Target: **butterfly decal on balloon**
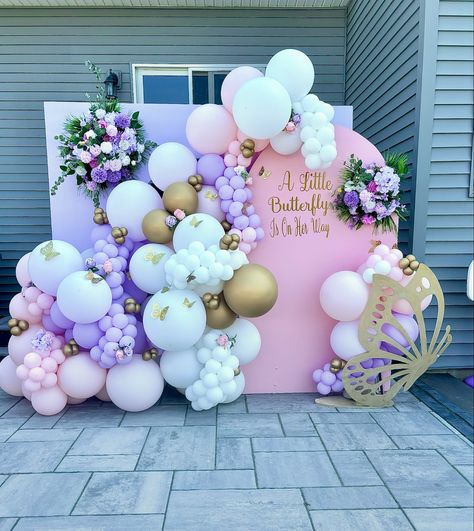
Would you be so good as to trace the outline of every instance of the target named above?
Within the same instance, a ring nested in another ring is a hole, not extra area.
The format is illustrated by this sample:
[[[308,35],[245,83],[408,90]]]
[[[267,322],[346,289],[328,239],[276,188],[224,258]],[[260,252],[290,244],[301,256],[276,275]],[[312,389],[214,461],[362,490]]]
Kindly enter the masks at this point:
[[[54,250],[54,246],[53,241],[49,241],[45,246],[41,247],[40,252],[44,257],[45,261],[49,261],[56,257],[60,255],[60,253]]]

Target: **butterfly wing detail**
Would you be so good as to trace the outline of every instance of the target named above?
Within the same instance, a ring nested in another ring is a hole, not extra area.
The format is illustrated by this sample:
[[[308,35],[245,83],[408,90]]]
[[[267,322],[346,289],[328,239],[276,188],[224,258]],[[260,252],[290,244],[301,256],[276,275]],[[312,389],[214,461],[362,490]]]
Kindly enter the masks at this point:
[[[192,308],[196,301],[190,302],[188,298],[186,297],[185,296],[183,303],[184,306],[188,308]]]
[[[436,276],[426,265],[422,264],[409,284],[404,286],[383,275],[374,275],[374,281],[368,303],[360,319],[359,332],[359,340],[366,352],[350,359],[343,370],[343,380],[344,388],[351,398],[364,405],[379,407],[390,405],[394,396],[402,389],[408,390],[419,377],[431,366],[450,344],[452,339],[449,325],[439,340],[444,313],[444,297]],[[411,305],[419,330],[419,338],[416,344],[392,314],[393,305],[399,300],[406,300]],[[437,315],[434,330],[429,341],[422,309],[422,303],[428,296],[437,298]],[[404,338],[404,345],[392,338],[386,331],[392,327]],[[382,343],[391,348],[391,352],[382,349]]]
[[[60,253],[55,251],[54,252],[53,241],[50,241],[44,246],[40,249],[40,252],[44,257],[47,262],[55,257],[60,255]]]
[[[195,216],[191,219],[190,224],[191,226],[195,228],[198,228],[199,226],[203,221],[204,220],[198,220]]]

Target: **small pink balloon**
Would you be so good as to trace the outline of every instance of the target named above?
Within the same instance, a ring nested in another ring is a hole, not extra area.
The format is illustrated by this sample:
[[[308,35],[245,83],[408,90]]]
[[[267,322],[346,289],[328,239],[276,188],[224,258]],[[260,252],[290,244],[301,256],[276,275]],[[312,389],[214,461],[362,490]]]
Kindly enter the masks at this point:
[[[250,253],[252,249],[250,244],[243,242],[242,241],[239,245],[239,249],[246,254],[248,254]]]
[[[221,98],[224,106],[228,111],[232,112],[232,106],[235,95],[238,91],[246,82],[256,78],[262,77],[263,73],[255,68],[250,66],[241,66],[232,70],[225,78],[221,87]]]
[[[9,306],[9,312],[12,318],[27,320],[30,324],[35,323],[39,323],[41,320],[41,316],[32,315],[28,309],[28,301],[19,293],[14,296],[11,300]]]
[[[31,352],[32,348],[31,340],[35,337],[37,332],[41,329],[39,325],[33,324],[25,331],[19,336],[11,336],[9,340],[8,347],[8,351],[11,358],[13,362],[17,365],[23,364],[24,357],[27,353]]]
[[[27,287],[31,282],[31,278],[28,272],[28,261],[31,253],[27,253],[20,258],[17,264],[16,269],[16,277],[19,284],[23,287]]]
[[[41,364],[42,359],[40,355],[38,353],[34,352],[30,352],[25,355],[23,363],[27,368],[31,369],[35,367],[39,367]]]
[[[19,379],[23,381],[27,379],[29,374],[29,369],[23,364],[21,365],[19,365],[16,369],[16,375]]]
[[[42,310],[49,310],[54,302],[54,297],[45,293],[41,293],[38,297],[36,302]]]
[[[99,366],[96,362],[92,360],[88,353],[82,352],[77,355],[67,358],[60,366],[58,370],[58,383],[61,388],[67,395],[80,399],[85,399],[95,395],[101,390],[105,383],[106,379],[107,371]]]
[[[31,401],[31,391],[28,391],[25,387],[23,383],[22,386],[22,393],[25,398],[30,401]]]
[[[14,396],[22,396],[23,394],[21,389],[22,385],[22,381],[17,377],[16,372],[16,366],[9,356],[6,356],[0,363],[0,388],[7,393]]]
[[[36,382],[40,382],[42,381],[46,374],[43,368],[41,367],[35,367],[29,370],[29,379],[30,379]]]
[[[382,260],[381,256],[376,254],[373,254],[367,258],[366,262],[366,266],[369,268],[373,268],[376,264],[378,262]]]
[[[38,298],[42,293],[43,292],[36,287],[32,286],[23,290],[23,295],[26,300],[30,303],[32,302],[36,302]]]
[[[392,309],[396,312],[400,314],[409,315],[413,315],[414,311],[408,301],[404,299],[400,299],[394,303]],[[416,277],[416,273],[410,276],[404,275],[400,282],[401,286],[407,286]],[[420,306],[422,311],[424,311],[428,307],[432,300],[433,296],[429,295],[423,299]]]
[[[254,141],[255,145],[255,149],[254,147],[255,152],[259,152],[266,148],[269,145],[270,141],[269,139],[260,139],[258,140],[251,138]],[[237,137],[240,142],[242,142],[247,139],[249,138],[247,134],[246,136],[242,131],[238,130]]]
[[[53,387],[53,386],[57,385],[57,375],[54,373],[47,373],[41,383],[42,387],[47,388]]]
[[[56,335],[52,342],[52,349],[60,349],[64,346],[65,342],[64,337],[61,335]]]
[[[37,318],[41,319],[43,312],[43,311],[39,305],[35,302],[32,302],[28,304],[28,310],[31,315],[36,317]]]
[[[377,255],[384,257],[390,253],[390,249],[387,245],[383,244],[381,244],[376,247],[375,246],[374,253]]]
[[[235,140],[231,142],[228,147],[228,152],[236,157],[241,154],[240,146],[241,144],[242,143],[237,140]]]
[[[56,371],[58,367],[58,364],[56,360],[52,357],[47,357],[42,360],[41,366],[46,373],[52,373]]]
[[[67,396],[57,385],[50,388],[44,388],[34,392],[31,395],[31,402],[34,409],[39,413],[43,415],[54,415],[63,410],[67,403]]]
[[[245,243],[252,243],[256,238],[256,230],[251,227],[246,227],[242,232],[242,238]]]
[[[250,163],[250,159],[245,157],[241,154],[237,156],[237,163],[242,166],[247,167]]]
[[[228,153],[224,156],[224,162],[227,167],[235,167],[237,164],[237,158],[235,155]]]
[[[392,252],[388,255],[384,257],[384,260],[390,263],[391,266],[394,267],[398,266],[400,260],[398,259],[397,255],[393,253],[393,249]]]
[[[198,152],[204,154],[211,153],[218,154],[225,153],[230,142],[236,138],[237,128],[232,115],[223,106],[212,104],[205,104],[196,108],[189,116],[186,125],[186,136],[190,145]]]
[[[106,386],[104,386],[96,395],[97,398],[102,401],[107,402],[111,402],[111,400],[107,392]]]
[[[41,383],[30,379],[29,377],[28,379],[24,381],[23,386],[26,390],[32,393],[41,389]]]
[[[390,272],[389,275],[390,278],[398,282],[400,282],[404,276],[402,271],[398,266],[396,267],[392,267]]]
[[[59,349],[55,349],[57,350],[53,350],[50,354],[51,359],[52,358],[59,364],[63,363],[65,360],[66,359],[64,353]]]

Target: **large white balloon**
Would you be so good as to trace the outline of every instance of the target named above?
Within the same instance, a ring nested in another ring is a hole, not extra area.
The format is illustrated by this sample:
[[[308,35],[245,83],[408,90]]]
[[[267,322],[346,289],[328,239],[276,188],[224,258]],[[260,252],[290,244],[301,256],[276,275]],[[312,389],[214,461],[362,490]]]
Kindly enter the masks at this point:
[[[111,290],[106,281],[98,275],[89,272],[79,271],[69,275],[60,283],[57,293],[57,303],[63,315],[76,323],[91,323],[99,320],[107,313],[110,308],[112,301],[112,295]]]
[[[40,244],[31,252],[28,263],[28,271],[32,281],[39,289],[51,295],[56,295],[59,285],[63,279],[73,272],[84,269],[84,263],[78,250],[70,244],[61,240],[51,240]]]
[[[272,57],[269,62],[266,69],[265,76],[276,80],[283,85],[289,94],[292,101],[299,101],[310,91],[314,82],[314,68],[312,62],[303,52],[293,49],[286,49],[279,52]]]
[[[106,390],[109,397],[116,406],[126,411],[135,412],[146,410],[155,404],[161,396],[164,386],[164,381],[159,367],[157,363],[153,361],[145,361],[139,356],[134,355],[130,363],[123,365],[116,365],[108,371],[106,382]]]
[[[197,161],[192,151],[182,144],[174,142],[167,142],[159,146],[152,152],[148,162],[148,169],[150,177],[153,182],[159,189],[164,191],[170,184],[180,181],[187,182],[188,177],[196,173]]]
[[[281,132],[270,140],[270,143],[275,152],[284,155],[289,155],[294,153],[300,149],[302,145],[302,142],[300,138],[299,131],[290,132],[283,131]]]
[[[263,139],[272,138],[282,131],[290,119],[291,111],[291,99],[285,88],[276,80],[266,77],[250,80],[241,87],[234,98],[233,107],[233,116],[240,130],[245,134],[255,139]]]
[[[197,241],[201,242],[206,247],[213,245],[218,245],[220,240],[225,233],[224,229],[218,220],[207,214],[197,213],[186,217],[175,227],[173,238],[173,245],[176,252],[189,246],[192,242]]]
[[[143,325],[148,338],[159,348],[172,351],[188,349],[198,341],[204,332],[206,324],[206,314],[204,306],[200,298],[193,291],[185,290],[162,290],[151,297],[146,305],[143,316]]]
[[[241,318],[237,318],[232,325],[223,331],[230,337],[235,337],[235,343],[230,352],[237,357],[241,365],[249,363],[257,357],[261,347],[261,338],[258,330],[256,326],[248,320]]]
[[[130,260],[129,266],[129,270],[131,278],[138,288],[148,293],[154,294],[166,285],[164,266],[169,257],[173,254],[172,250],[167,246],[160,244],[151,243],[142,246],[134,252]]]
[[[179,351],[165,351],[160,358],[160,367],[163,377],[167,383],[175,387],[183,389],[193,384],[199,378],[200,372],[203,366],[198,360],[196,355],[197,351],[193,346],[191,348]]]
[[[367,285],[359,274],[351,271],[339,271],[326,279],[320,289],[320,302],[324,312],[334,319],[341,321],[352,321],[359,318],[367,305],[369,294],[369,290]]]
[[[330,340],[330,344],[332,349],[337,356],[346,361],[357,355],[364,353],[365,350],[359,341],[358,334],[359,320],[352,321],[340,322],[336,324],[331,333]]]
[[[150,185],[141,181],[135,180],[122,182],[114,188],[107,199],[106,210],[109,221],[112,226],[123,227],[127,228],[130,238],[135,241],[141,241],[146,239],[142,229],[142,222],[145,215],[152,210],[157,209],[163,209],[163,202],[158,192]]]
[[[7,393],[14,396],[23,396],[22,387],[22,381],[17,377],[16,373],[17,365],[13,361],[10,356],[6,356],[0,363],[0,388]]]

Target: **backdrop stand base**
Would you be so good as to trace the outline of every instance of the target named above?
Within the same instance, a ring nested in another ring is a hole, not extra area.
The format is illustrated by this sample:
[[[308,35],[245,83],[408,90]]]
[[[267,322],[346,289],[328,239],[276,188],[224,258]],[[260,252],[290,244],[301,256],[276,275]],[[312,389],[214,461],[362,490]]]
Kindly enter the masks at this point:
[[[362,404],[358,403],[351,399],[347,398],[343,396],[325,396],[327,397],[316,398],[315,401],[316,404],[335,408],[355,408],[378,409],[370,406],[366,406]],[[384,407],[389,407],[393,405],[393,402],[391,402]]]

